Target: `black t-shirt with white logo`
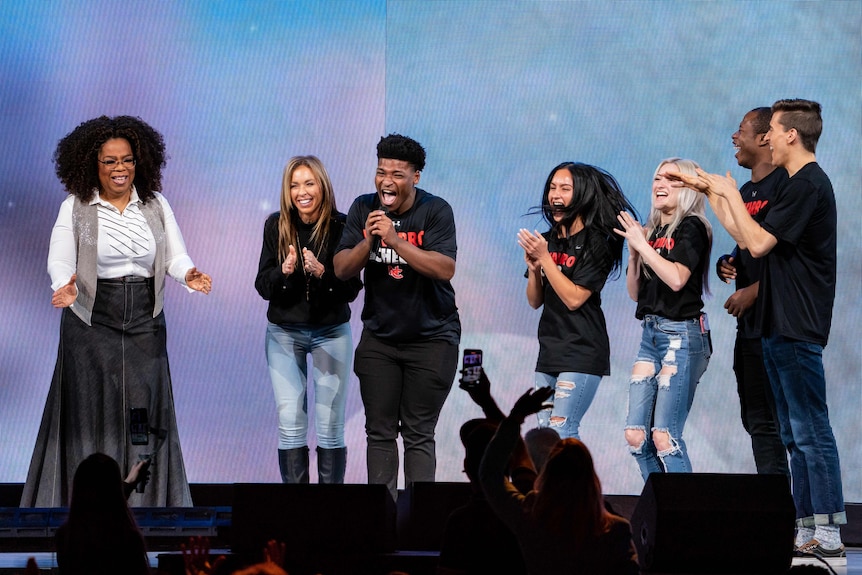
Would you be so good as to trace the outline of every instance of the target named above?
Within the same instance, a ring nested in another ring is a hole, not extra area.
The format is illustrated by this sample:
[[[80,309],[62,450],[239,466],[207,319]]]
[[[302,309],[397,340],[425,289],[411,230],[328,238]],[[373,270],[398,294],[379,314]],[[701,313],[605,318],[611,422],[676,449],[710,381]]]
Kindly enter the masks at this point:
[[[604,253],[590,253],[586,243],[587,231],[583,230],[567,238],[557,238],[555,232],[548,232],[542,235],[548,242],[548,249],[558,268],[572,283],[592,291],[590,297],[576,310],[570,311],[547,280],[543,280],[544,298],[542,314],[538,328],[538,338],[540,347],[536,371],[544,373],[576,372],[602,376],[610,375],[609,344],[604,314],[602,310],[600,293],[612,268],[612,258],[609,249],[601,250],[601,243],[592,251],[600,251]]]
[[[834,192],[829,178],[816,162],[811,162],[802,168],[777,190],[770,209],[761,225],[779,241],[764,259],[759,295],[762,300],[760,323],[765,336],[779,334],[786,337],[825,346],[830,332],[836,284],[837,218]]]
[[[685,285],[679,292],[675,292],[652,271],[642,270],[638,295],[636,317],[640,319],[649,314],[673,320],[691,319],[699,316],[703,307],[702,293],[704,268],[708,263],[710,247],[707,230],[703,222],[697,216],[688,216],[681,221],[670,238],[665,237],[667,226],[658,227],[649,238],[649,244],[666,260],[681,264],[691,271],[689,279]]]

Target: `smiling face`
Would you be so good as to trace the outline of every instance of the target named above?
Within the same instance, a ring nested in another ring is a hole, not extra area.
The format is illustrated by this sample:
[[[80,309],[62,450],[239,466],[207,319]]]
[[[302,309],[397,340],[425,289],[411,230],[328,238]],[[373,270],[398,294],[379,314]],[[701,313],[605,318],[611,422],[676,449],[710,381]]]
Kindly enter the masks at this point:
[[[304,165],[300,165],[295,169],[291,175],[290,188],[291,203],[296,210],[301,220],[305,223],[311,223],[316,222],[320,215],[322,203],[322,191],[318,182],[311,169]]]
[[[663,224],[665,217],[672,217],[678,205],[679,193],[679,188],[675,187],[665,174],[669,172],[679,172],[679,167],[674,163],[666,163],[660,167],[654,178],[652,186],[652,198],[653,208],[661,212],[663,217]]]
[[[102,146],[97,158],[99,162],[98,171],[100,186],[100,195],[109,200],[123,198],[130,194],[135,175],[135,167],[128,162],[135,159],[129,142],[121,137],[107,140]],[[107,166],[101,162],[114,160],[114,165]]]
[[[388,211],[400,214],[412,207],[415,198],[416,190],[415,186],[420,181],[420,172],[414,169],[408,161],[385,158],[379,158],[375,179],[375,185],[382,206],[385,206]]]
[[[735,156],[740,166],[749,169],[753,168],[757,161],[757,153],[760,147],[761,141],[761,135],[756,132],[754,125],[756,114],[755,112],[749,112],[742,120],[736,133],[733,134],[732,139],[733,145],[736,151]]]
[[[783,112],[777,110],[773,115],[770,121],[770,128],[765,139],[769,146],[772,153],[772,161],[773,165],[787,167],[788,157],[788,149],[792,130],[787,132],[780,122]]]
[[[570,206],[572,203],[574,191],[574,182],[572,174],[568,169],[562,168],[555,172],[550,183],[548,193],[547,200],[553,211],[553,218],[555,222],[561,222],[565,215],[564,208]]]

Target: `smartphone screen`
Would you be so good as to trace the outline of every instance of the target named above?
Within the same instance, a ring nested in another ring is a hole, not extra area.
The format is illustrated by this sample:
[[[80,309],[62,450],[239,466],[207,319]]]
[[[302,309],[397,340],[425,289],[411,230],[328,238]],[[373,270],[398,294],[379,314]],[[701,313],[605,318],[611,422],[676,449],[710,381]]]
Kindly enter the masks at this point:
[[[149,429],[147,408],[130,408],[130,429],[131,441],[133,445],[147,445],[149,441]]]
[[[480,376],[482,367],[482,350],[478,349],[465,349],[464,351],[462,364],[463,372],[462,378],[463,382],[468,384],[477,382]]]

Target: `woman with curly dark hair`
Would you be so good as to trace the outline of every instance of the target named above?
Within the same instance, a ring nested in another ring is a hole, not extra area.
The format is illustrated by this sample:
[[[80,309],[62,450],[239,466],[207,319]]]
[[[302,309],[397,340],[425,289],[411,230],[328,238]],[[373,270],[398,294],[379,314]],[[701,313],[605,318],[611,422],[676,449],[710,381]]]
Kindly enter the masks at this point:
[[[197,270],[188,255],[172,209],[161,193],[161,171],[166,159],[162,135],[137,117],[101,117],[82,123],[58,143],[54,158],[56,173],[69,195],[62,204],[51,236],[47,268],[52,281],[52,305],[63,309],[57,362],[20,506],[55,507],[68,505],[71,479],[78,465],[93,452],[107,453],[127,472],[142,458],[152,461],[152,481],[129,500],[136,506],[192,506],[180,448],[166,348],[166,331],[163,304],[166,274],[193,291],[210,293],[211,277]]]

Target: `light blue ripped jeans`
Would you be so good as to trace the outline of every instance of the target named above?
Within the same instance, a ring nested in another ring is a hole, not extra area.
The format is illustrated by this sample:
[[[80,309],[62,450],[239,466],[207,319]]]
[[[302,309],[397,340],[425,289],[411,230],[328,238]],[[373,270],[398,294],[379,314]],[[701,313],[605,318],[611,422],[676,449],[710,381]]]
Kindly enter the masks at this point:
[[[536,389],[543,387],[555,387],[555,393],[548,402],[553,404],[552,408],[539,411],[537,415],[539,427],[548,427],[557,431],[561,438],[579,438],[579,427],[582,419],[593,400],[602,376],[573,372],[564,372],[554,375],[541,372],[535,372],[535,383]]]
[[[683,429],[691,407],[698,382],[706,370],[711,353],[709,333],[702,333],[699,318],[677,321],[647,314],[642,321],[643,335],[630,383],[626,424],[626,435],[631,453],[637,461],[645,481],[650,473],[692,471],[683,436]],[[663,448],[657,448],[656,439]]]
[[[266,336],[266,355],[278,412],[278,449],[294,449],[307,445],[308,416],[307,395],[308,366],[307,355],[311,353],[313,366],[314,404],[314,414],[318,446],[325,449],[345,447],[344,434],[346,395],[353,350],[351,331],[349,323],[319,326],[313,325],[278,325],[268,322]]]

